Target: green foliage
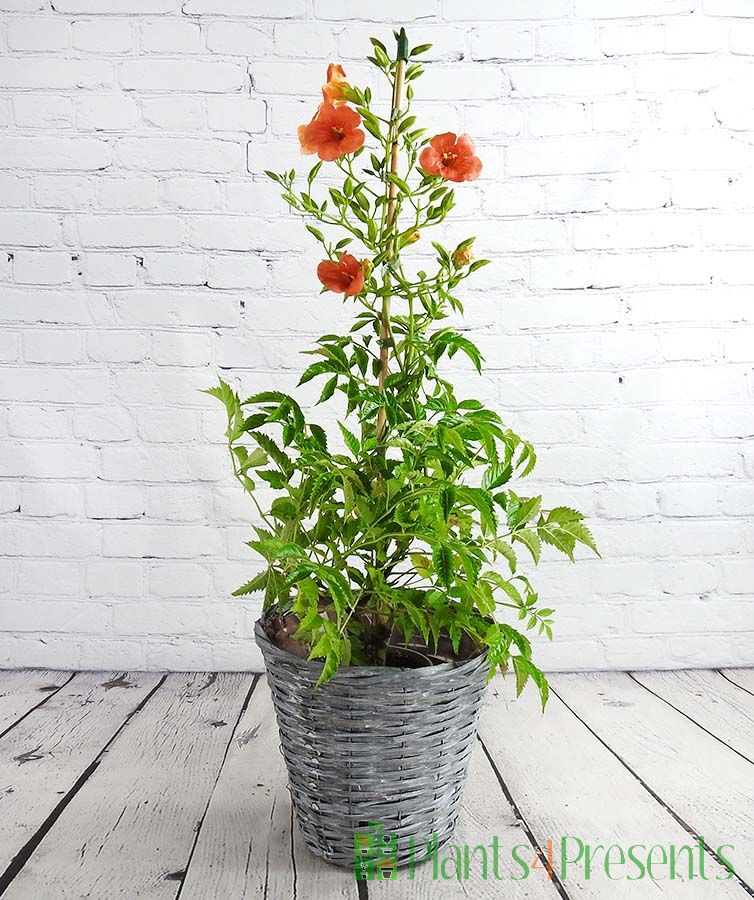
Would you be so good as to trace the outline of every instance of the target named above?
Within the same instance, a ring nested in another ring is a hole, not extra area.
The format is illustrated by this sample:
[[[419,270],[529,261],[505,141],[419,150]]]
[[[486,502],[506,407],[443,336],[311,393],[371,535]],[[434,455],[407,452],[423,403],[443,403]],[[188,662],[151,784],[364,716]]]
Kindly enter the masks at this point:
[[[547,703],[547,681],[533,662],[527,630],[552,638],[552,609],[543,607],[522,567],[527,560],[536,566],[545,545],[574,559],[577,544],[598,552],[581,514],[564,506],[543,510],[541,496],[519,496],[510,485],[531,472],[537,460],[534,449],[479,400],[459,398],[442,371],[444,362],[460,353],[481,373],[483,358],[472,341],[446,322],[450,314],[463,312],[455,289],[488,260],[470,260],[471,237],[451,249],[434,240],[435,271],[408,275],[401,258],[427,229],[441,224],[454,206],[454,189],[440,177],[427,175],[416,164],[427,138],[407,106],[385,118],[372,109],[370,90],[349,86],[349,98],[361,116],[374,146],[325,165],[317,161],[302,181],[295,172],[267,173],[279,186],[290,209],[301,216],[326,258],[336,261],[345,250],[369,261],[364,290],[352,299],[356,315],[349,333],[323,335],[309,353],[317,358],[301,375],[300,384],[321,381],[320,403],[341,399],[348,419],[331,438],[307,417],[293,396],[269,390],[244,399],[224,380],[207,391],[224,405],[232,470],[254,503],[261,521],[250,544],[267,566],[234,594],[264,593],[264,607],[296,613],[301,621],[296,637],[310,647],[310,659],[323,659],[322,682],[330,679],[340,666],[385,663],[391,625],[408,642],[415,632],[433,642],[446,633],[457,650],[464,635],[486,648],[491,671],[513,669],[519,693],[531,679]],[[392,305],[387,341],[391,367],[381,390],[379,386],[382,306],[387,299]],[[371,60],[392,85],[396,67],[383,44],[374,38]],[[423,67],[414,59],[430,47],[423,44],[411,50],[406,76],[409,100]],[[397,136],[406,169],[399,174],[389,173],[391,134]],[[388,185],[397,188],[396,213],[391,225],[387,210]],[[321,187],[320,176],[336,170],[343,178],[339,186]],[[382,410],[387,423],[381,434],[374,422]],[[276,499],[262,505],[271,488]]]

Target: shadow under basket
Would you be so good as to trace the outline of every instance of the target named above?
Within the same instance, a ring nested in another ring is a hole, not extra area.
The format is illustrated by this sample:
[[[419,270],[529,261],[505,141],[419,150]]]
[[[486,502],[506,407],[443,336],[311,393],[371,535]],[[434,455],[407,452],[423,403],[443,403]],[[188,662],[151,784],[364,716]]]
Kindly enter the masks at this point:
[[[485,653],[461,661],[417,668],[377,667],[343,667],[329,683],[315,687],[323,664],[302,659],[272,644],[260,619],[255,626],[255,638],[265,660],[296,819],[308,847],[317,855],[338,866],[354,867],[359,836],[377,830],[391,840],[391,856],[398,866],[420,861],[450,839],[458,816],[469,758],[473,748],[488,671]]]

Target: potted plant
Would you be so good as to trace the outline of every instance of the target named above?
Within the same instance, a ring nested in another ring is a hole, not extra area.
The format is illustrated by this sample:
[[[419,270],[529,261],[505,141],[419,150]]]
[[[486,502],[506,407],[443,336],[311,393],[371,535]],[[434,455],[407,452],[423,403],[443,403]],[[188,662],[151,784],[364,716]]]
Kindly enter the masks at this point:
[[[551,637],[552,609],[543,606],[518,561],[522,553],[537,564],[544,543],[572,558],[577,543],[597,551],[581,514],[567,507],[543,510],[541,498],[521,496],[510,485],[533,470],[536,451],[479,400],[459,398],[442,371],[443,361],[463,353],[480,372],[483,358],[474,343],[446,321],[462,312],[457,287],[489,261],[472,257],[473,237],[450,247],[431,241],[433,259],[409,260],[454,207],[454,185],[477,178],[483,166],[468,135],[439,134],[429,138],[410,112],[413,87],[423,70],[418,59],[430,46],[410,47],[401,29],[395,60],[376,38],[369,59],[391,86],[392,105],[377,113],[370,90],[349,85],[340,66],[330,65],[321,103],[310,122],[298,129],[302,152],[320,157],[302,181],[295,172],[269,173],[291,210],[303,217],[323,256],[315,277],[355,310],[350,332],[324,335],[317,342],[299,384],[322,380],[320,404],[340,397],[347,408],[334,436],[309,419],[295,398],[272,389],[244,399],[224,380],[208,391],[226,406],[232,471],[253,500],[261,522],[250,545],[266,562],[266,568],[235,594],[264,593],[264,612],[255,629],[266,662],[297,819],[309,848],[335,864],[353,865],[355,834],[375,822],[394,839],[397,864],[403,864],[434,836],[436,847],[452,835],[486,679],[497,669],[512,669],[519,693],[530,679],[547,702],[547,679],[533,661],[526,629]],[[264,508],[255,492],[260,483],[277,494]]]

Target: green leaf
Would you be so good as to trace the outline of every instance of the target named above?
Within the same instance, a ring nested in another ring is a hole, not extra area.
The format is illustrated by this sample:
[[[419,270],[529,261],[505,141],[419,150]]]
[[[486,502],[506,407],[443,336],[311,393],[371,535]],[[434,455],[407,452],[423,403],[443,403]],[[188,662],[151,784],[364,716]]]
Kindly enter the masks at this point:
[[[451,329],[444,329],[433,334],[430,340],[434,361],[438,360],[445,351],[451,359],[460,349],[472,362],[477,371],[481,374],[481,365],[483,358],[477,347],[469,340]]]
[[[323,632],[312,648],[309,656],[310,660],[324,658],[323,669],[316,683],[320,685],[332,679],[341,662],[343,645],[342,640],[333,623],[323,618],[322,624]]]
[[[286,496],[276,497],[273,501],[270,507],[270,515],[282,522],[296,522],[298,515],[298,508],[291,498]]]
[[[291,542],[287,542],[277,537],[270,537],[255,541],[248,542],[248,546],[256,550],[266,559],[271,560],[302,558],[306,556],[304,549],[300,546]]]
[[[541,556],[542,542],[538,535],[534,531],[523,530],[513,533],[512,540],[523,544],[529,549],[535,564],[538,564]]]
[[[351,432],[340,422],[338,422],[339,427],[344,439],[344,441],[347,447],[354,456],[358,458],[361,447],[361,444],[357,437]]]
[[[589,548],[599,557],[601,556],[591,533],[589,529],[584,525],[580,523],[574,523],[569,525],[563,526],[576,540]]]
[[[513,656],[512,661],[516,675],[517,693],[519,696],[530,676],[539,690],[543,713],[545,709],[549,698],[549,686],[545,675],[528,659],[521,656]]]
[[[502,540],[494,541],[493,548],[501,554],[506,560],[508,562],[511,574],[515,574],[517,566],[517,560],[515,552],[512,547]]]
[[[322,162],[321,160],[315,164],[310,171],[307,177],[307,180],[310,186],[317,176],[322,166]]]
[[[482,488],[486,490],[492,490],[506,483],[510,480],[512,473],[511,467],[507,465],[492,464],[489,468],[485,470],[482,480]]]
[[[388,181],[395,184],[403,193],[407,194],[411,194],[411,189],[407,182],[394,173],[388,171],[387,176]]]
[[[218,399],[223,402],[227,409],[233,408],[238,401],[237,396],[229,384],[222,379],[219,379],[219,385],[201,391]]]
[[[302,374],[298,383],[301,386],[307,383],[317,376],[332,372],[334,368],[333,362],[328,360],[323,360],[311,364]]]
[[[256,448],[248,457],[244,465],[244,469],[260,467],[265,465],[269,462],[268,457],[264,450],[260,448]]]
[[[463,487],[458,490],[459,499],[462,501],[471,505],[479,512],[481,528],[484,534],[494,534],[496,529],[497,524],[492,497],[487,490],[469,487]]]
[[[256,575],[253,579],[232,592],[232,597],[245,596],[262,590],[266,587],[268,579],[268,570],[265,571]]]
[[[454,574],[453,553],[445,544],[436,544],[433,550],[433,565],[436,577],[439,583],[446,588],[450,588],[453,580]]]
[[[327,446],[328,446],[326,433],[322,427],[314,423],[309,426],[313,438],[318,445],[320,450],[327,453]]]
[[[546,521],[549,523],[568,524],[582,521],[585,516],[576,510],[569,507],[562,506],[551,509],[547,514]]]
[[[324,236],[320,230],[309,224],[306,224],[306,228],[320,243],[324,244],[325,240]]]
[[[242,405],[258,404],[263,403],[282,403],[288,401],[293,402],[292,398],[288,395],[278,391],[264,391],[251,396],[244,401]]]
[[[356,603],[350,585],[343,575],[335,569],[324,565],[317,564],[312,566],[312,571],[325,585],[329,591],[330,598],[333,602],[339,622],[348,610]]]
[[[513,528],[520,528],[539,514],[541,507],[541,497],[537,496],[529,499],[521,504],[512,504],[508,510],[508,523]]]
[[[530,674],[526,665],[526,660],[520,656],[512,656],[512,662],[516,680],[516,697],[520,696],[524,689],[528,681]]]
[[[294,469],[293,462],[287,455],[276,443],[272,438],[260,431],[253,434],[253,438],[286,475],[290,475]]]
[[[520,593],[510,580],[506,579],[498,573],[493,571],[486,571],[481,577],[485,580],[493,584],[504,592],[518,607],[524,607],[524,600]]]
[[[273,470],[257,470],[256,475],[274,488],[281,489],[285,487],[287,483],[285,476],[278,472]]]
[[[432,562],[425,554],[417,553],[410,554],[410,558],[415,570],[424,578],[430,577],[431,573]]]
[[[537,533],[544,543],[554,547],[572,560],[573,562],[576,540],[571,534],[555,525],[542,525],[537,528]]]
[[[444,519],[447,522],[451,514],[455,501],[456,492],[454,487],[451,485],[443,485],[438,492],[438,496]]]

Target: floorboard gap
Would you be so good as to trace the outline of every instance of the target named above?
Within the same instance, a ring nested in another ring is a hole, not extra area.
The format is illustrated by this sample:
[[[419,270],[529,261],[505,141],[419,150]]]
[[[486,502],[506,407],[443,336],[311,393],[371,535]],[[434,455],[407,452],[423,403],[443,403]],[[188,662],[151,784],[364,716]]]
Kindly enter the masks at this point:
[[[545,859],[546,855],[510,791],[482,738],[478,737],[480,745],[506,798],[513,810],[515,815],[532,846],[539,855],[540,859]],[[571,900],[563,884],[553,871],[550,878],[562,900]]]
[[[250,687],[244,699],[227,744],[216,776],[208,797],[204,810],[195,830],[194,838],[178,889],[174,900],[179,900],[186,880],[199,838],[210,804],[239,725],[247,709],[254,691],[261,678],[261,674],[254,674]],[[207,684],[202,690],[214,683],[217,677],[217,673],[213,673]]]
[[[290,853],[292,869],[293,881],[292,885],[293,891],[293,900],[297,900],[298,884],[298,877],[295,854],[295,834],[294,830],[297,826],[295,820],[294,809],[292,800],[291,799],[290,816]]]
[[[754,765],[754,760],[744,754],[704,726],[664,697],[634,677],[632,672],[625,673],[639,686],[685,717],[689,721],[713,738],[748,762]]]
[[[58,686],[54,690],[46,691],[45,695],[42,700],[22,715],[0,733],[0,740],[13,729],[26,719],[32,713],[45,704],[63,688],[69,684],[78,673],[73,671],[68,679]]]
[[[650,786],[595,730],[591,728],[565,700],[551,687],[551,692],[618,761],[652,797],[661,807],[667,811],[686,832],[703,846],[708,855],[724,868],[728,869],[739,884],[750,896],[754,898],[754,889],[723,861],[711,847],[705,842],[703,837],[679,815]]]
[[[101,749],[72,787],[55,807],[37,831],[11,861],[5,870],[0,876],[0,897],[4,894],[46,835],[51,829],[67,807],[98,767],[104,754],[133,718],[137,714],[143,709],[151,698],[164,683],[168,676],[165,674],[139,704],[130,711],[116,731]]]
[[[743,691],[752,696],[754,696],[754,692],[745,687],[739,683],[735,681],[726,674],[726,670],[715,670],[730,683],[739,689]]]

